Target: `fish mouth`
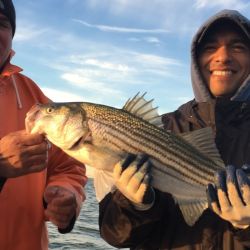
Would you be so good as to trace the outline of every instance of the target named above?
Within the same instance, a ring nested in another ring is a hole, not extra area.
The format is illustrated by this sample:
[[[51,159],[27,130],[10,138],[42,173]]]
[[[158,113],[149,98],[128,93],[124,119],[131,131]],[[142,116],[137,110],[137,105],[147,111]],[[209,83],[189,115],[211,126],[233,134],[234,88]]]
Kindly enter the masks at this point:
[[[91,133],[90,131],[88,132],[84,135],[78,138],[68,150],[75,150],[81,145],[84,143],[90,143],[92,138],[91,137]]]

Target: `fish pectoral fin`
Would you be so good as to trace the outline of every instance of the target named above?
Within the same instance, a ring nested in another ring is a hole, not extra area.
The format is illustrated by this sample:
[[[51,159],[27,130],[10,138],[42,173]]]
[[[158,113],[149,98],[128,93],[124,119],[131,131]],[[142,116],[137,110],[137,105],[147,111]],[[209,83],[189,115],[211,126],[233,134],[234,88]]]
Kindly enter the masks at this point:
[[[143,97],[146,95],[146,92],[140,96],[140,93],[138,93],[132,98],[128,100],[125,104],[122,109],[128,111],[128,112],[137,116],[158,127],[163,127],[162,118],[161,120],[161,115],[158,114],[157,107],[154,108],[152,104],[153,103],[153,99],[152,99],[148,101]]]
[[[224,168],[224,163],[222,159],[215,143],[214,136],[213,132],[211,127],[208,127],[190,132],[179,134],[178,135],[180,136],[189,143],[193,146],[199,151],[207,156],[217,163],[220,166]]]
[[[186,222],[189,226],[193,226],[195,223],[199,218],[203,212],[208,206],[208,204],[206,200],[198,201],[197,199],[196,201],[180,202],[178,201],[179,206],[184,218]]]
[[[97,201],[100,202],[112,189],[114,185],[114,183],[113,172],[100,169],[94,169],[93,177],[94,179],[94,185]]]

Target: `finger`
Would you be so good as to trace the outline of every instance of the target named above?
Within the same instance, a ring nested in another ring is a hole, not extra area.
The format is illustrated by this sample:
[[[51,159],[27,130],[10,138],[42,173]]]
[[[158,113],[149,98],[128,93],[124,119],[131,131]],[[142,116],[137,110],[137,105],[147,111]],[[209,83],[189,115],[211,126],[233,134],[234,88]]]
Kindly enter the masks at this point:
[[[76,207],[76,199],[74,195],[72,194],[68,196],[56,197],[55,196],[51,203],[52,206],[57,207]]]
[[[119,180],[122,172],[122,162],[120,161],[116,164],[115,165],[113,171],[113,176],[115,180]]]
[[[49,205],[45,211],[46,215],[47,216],[56,220],[56,221],[67,222],[72,218],[75,213],[75,210],[69,209],[62,209],[61,207],[56,209],[56,210],[51,208]]]
[[[218,199],[217,192],[217,191],[213,185],[209,183],[207,187],[207,195],[209,207],[216,213],[219,214],[221,213],[221,211]]]
[[[28,173],[37,172],[42,170],[46,168],[47,166],[48,158],[46,152],[45,154],[32,156],[28,157],[23,157],[25,158],[20,159],[20,164],[19,168],[22,169],[23,169],[23,171]]]
[[[217,171],[214,176],[215,176],[215,186],[219,189],[220,189],[224,192],[226,193],[227,191],[226,182],[226,178],[225,171]]]
[[[68,216],[62,216],[61,214],[57,214],[50,211],[51,210],[46,209],[45,211],[45,215],[52,223],[58,227],[64,229],[62,228],[66,228],[69,224],[71,220],[73,217],[72,215]]]
[[[233,207],[240,207],[244,205],[241,198],[241,193],[238,187],[238,182],[236,176],[236,171],[235,167],[230,165],[230,166],[227,167],[226,172],[227,176],[226,179],[227,185],[227,189],[228,197],[230,202]]]
[[[127,186],[130,181],[132,177],[136,172],[137,171],[137,167],[134,162],[128,167],[128,168],[123,171],[119,179],[119,182],[124,183],[122,184]]]
[[[29,146],[36,145],[43,143],[45,141],[45,137],[43,135],[39,134],[31,134],[25,133],[24,135],[26,136],[22,139],[24,139],[24,142],[23,142],[25,146]]]
[[[152,178],[149,174],[145,175],[144,179],[141,185],[144,185],[146,188],[144,192],[144,194],[142,202],[146,204],[148,204],[152,203],[155,199],[155,193],[153,189],[150,185]]]
[[[132,175],[133,175],[137,168],[135,165],[130,165],[127,163],[131,161],[132,157],[132,155],[131,155],[120,161],[114,166],[113,175],[115,180],[120,182],[121,181],[125,181],[127,179],[129,178],[130,179]],[[127,185],[128,179],[126,182]],[[125,162],[126,160],[127,162]],[[124,167],[125,166],[127,167]]]
[[[128,185],[128,189],[134,192],[136,192],[139,188],[144,178],[147,173],[147,168],[148,164],[144,163],[137,171],[133,176],[134,177],[130,179]],[[138,167],[138,166],[135,162],[136,166],[136,170]]]
[[[41,154],[45,154],[48,150],[48,145],[46,141],[42,141],[42,143],[36,145],[32,145],[28,146],[26,145],[23,149],[23,155],[27,155],[34,154],[32,155]]]
[[[48,203],[50,202],[55,198],[59,191],[59,187],[57,186],[49,186],[45,189],[44,194],[44,200]]]
[[[144,154],[145,153],[141,153],[139,154],[138,154],[135,160],[136,164],[138,168],[142,166],[146,161],[147,163],[148,157],[149,159],[148,155]]]
[[[238,179],[239,188],[240,188],[243,200],[246,205],[250,205],[250,182],[247,176],[243,170],[241,169],[237,169],[236,171],[237,181]]]
[[[218,199],[222,213],[224,211],[227,211],[231,206],[230,202],[227,195],[226,180],[225,171],[219,171],[215,173],[215,181],[217,188],[217,193]]]
[[[139,203],[143,203],[144,199],[144,196],[148,187],[145,183],[141,183],[138,189],[137,190],[136,195],[136,199]]]
[[[125,159],[122,160],[121,165],[121,166],[123,170],[125,169],[135,160],[136,156],[136,155],[128,153]]]
[[[247,176],[248,175],[250,174],[250,165],[248,164],[244,164],[241,168]]]
[[[43,170],[47,167],[47,164],[45,163],[43,164],[31,166],[27,168],[26,167],[24,171],[27,173],[35,173],[39,172]]]
[[[225,212],[229,211],[230,208],[231,210],[231,204],[226,193],[220,189],[219,188],[217,192],[218,198],[218,199],[222,213]]]
[[[44,167],[44,169],[47,165],[47,155],[45,154],[43,155],[27,156],[17,156],[10,158],[9,163],[7,164],[11,164],[11,167],[17,169],[22,169],[25,173],[25,171],[27,172],[32,169],[38,167]]]
[[[125,158],[124,158],[121,160],[116,164],[115,165],[113,171],[113,175],[115,180],[118,180],[120,177],[124,169],[125,170],[135,159],[136,155],[128,153]]]
[[[52,218],[50,219],[49,219],[51,223],[61,229],[66,229],[67,228],[69,224],[63,223],[60,222],[55,220]]]
[[[50,222],[62,230],[67,228],[70,222],[65,223],[60,221],[55,220],[55,219],[52,218],[51,217]]]
[[[54,200],[52,200],[47,206],[47,210],[51,212],[49,213],[53,213],[59,215],[65,216],[69,214],[72,214],[76,212],[76,203],[67,204],[63,204]]]
[[[31,155],[28,157],[29,156],[23,157],[21,157],[22,165],[24,168],[28,168],[33,165],[39,165],[46,164],[47,160],[47,154],[45,151],[43,154],[37,155]]]

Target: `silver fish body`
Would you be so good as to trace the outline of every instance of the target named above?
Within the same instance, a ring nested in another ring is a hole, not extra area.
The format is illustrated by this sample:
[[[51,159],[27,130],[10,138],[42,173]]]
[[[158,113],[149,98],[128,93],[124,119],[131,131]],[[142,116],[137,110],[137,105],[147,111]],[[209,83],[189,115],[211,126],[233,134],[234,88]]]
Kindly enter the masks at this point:
[[[26,122],[26,126],[29,131],[33,133],[41,133],[46,135],[51,142],[64,150],[67,154],[88,165],[105,171],[112,172],[114,164],[124,157],[127,152],[135,154],[142,153],[149,155],[154,167],[152,170],[152,185],[161,191],[171,193],[175,199],[179,204],[186,222],[192,226],[207,206],[207,200],[205,191],[207,184],[214,181],[214,175],[215,171],[223,169],[223,163],[217,154],[211,158],[193,145],[199,140],[201,145],[209,151],[211,151],[210,155],[214,155],[213,140],[212,135],[208,129],[196,131],[189,135],[182,137],[162,129],[123,109],[118,109],[103,105],[83,102],[81,103],[55,103],[36,106],[27,114]]]

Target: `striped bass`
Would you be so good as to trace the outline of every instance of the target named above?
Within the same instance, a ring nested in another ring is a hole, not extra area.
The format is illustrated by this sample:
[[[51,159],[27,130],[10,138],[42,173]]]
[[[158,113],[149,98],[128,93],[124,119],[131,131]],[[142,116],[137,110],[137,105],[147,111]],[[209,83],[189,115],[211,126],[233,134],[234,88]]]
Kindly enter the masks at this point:
[[[136,96],[128,101],[122,109],[99,104],[83,102],[55,103],[36,105],[27,113],[26,122],[27,132],[44,134],[48,140],[60,148],[70,156],[87,165],[95,168],[94,182],[97,195],[101,199],[113,186],[112,172],[115,164],[129,153],[135,154],[144,153],[148,155],[153,165],[151,172],[152,176],[152,186],[161,191],[170,193],[179,205],[187,225],[193,225],[207,207],[206,189],[207,183],[214,183],[214,172],[225,168],[224,164],[220,157],[215,145],[211,128],[200,129],[190,133],[181,135],[176,135],[161,128],[161,117],[156,114],[156,110],[151,106],[152,101],[145,101],[143,96]]]

